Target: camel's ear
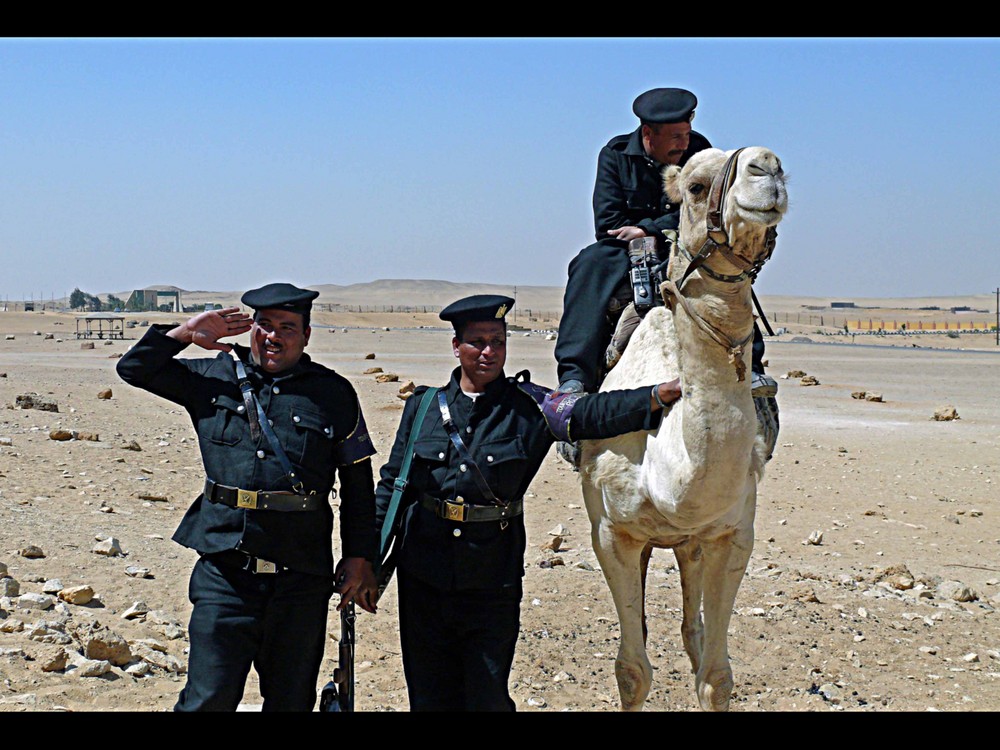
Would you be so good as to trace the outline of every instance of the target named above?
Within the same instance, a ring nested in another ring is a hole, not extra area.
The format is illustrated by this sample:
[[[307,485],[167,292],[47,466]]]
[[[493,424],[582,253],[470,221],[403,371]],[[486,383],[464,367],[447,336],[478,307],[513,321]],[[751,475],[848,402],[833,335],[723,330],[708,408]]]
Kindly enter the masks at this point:
[[[663,172],[663,183],[664,191],[669,199],[676,203],[681,202],[683,196],[680,185],[680,176],[682,168],[676,165],[672,165],[665,168]]]

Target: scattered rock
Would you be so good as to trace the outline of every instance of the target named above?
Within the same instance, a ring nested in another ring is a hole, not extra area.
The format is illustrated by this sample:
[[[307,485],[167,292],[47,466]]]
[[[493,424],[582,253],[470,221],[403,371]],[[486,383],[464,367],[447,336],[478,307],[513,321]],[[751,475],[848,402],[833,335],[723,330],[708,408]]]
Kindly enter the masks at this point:
[[[380,383],[397,382],[399,378],[398,374],[392,373],[383,373],[376,376],[375,380]]]
[[[403,385],[398,389],[400,394],[408,393],[412,393],[415,389],[415,384],[413,381],[409,381]]]
[[[962,657],[964,662],[971,663],[977,663],[981,660],[976,652],[971,652],[966,654]]]
[[[851,393],[852,399],[864,400],[866,396],[866,391],[856,391]]]
[[[80,345],[81,350],[92,350],[96,348],[94,342],[85,342]]]
[[[0,446],[12,446],[12,439],[8,437],[0,437]]]
[[[791,598],[797,601],[815,603],[821,603],[814,589],[807,585],[798,585],[791,590],[790,593]]]
[[[541,545],[541,549],[546,550],[550,550],[554,552],[558,552],[564,540],[562,536],[556,535]]]
[[[124,555],[117,538],[110,537],[98,542],[91,551],[97,554],[112,557]]]
[[[48,594],[27,593],[19,596],[16,601],[16,606],[20,609],[29,609],[46,610],[54,606],[57,600],[53,596]]]
[[[54,339],[54,334],[50,333],[48,333],[43,336],[44,340],[49,340]]]
[[[836,685],[832,683],[827,683],[820,686],[818,692],[828,701],[835,704],[841,703],[843,694],[840,688]]]
[[[943,406],[935,410],[933,417],[933,421],[948,421],[960,419],[956,409],[954,406]]]
[[[96,660],[86,659],[79,662],[76,666],[75,674],[81,677],[99,677],[111,671],[111,664],[105,660]],[[93,348],[92,342],[89,348]]]
[[[874,582],[879,583],[885,583],[892,588],[898,590],[908,590],[913,589],[915,581],[914,576],[904,564],[895,564],[885,568],[881,569],[877,571],[874,577]]]
[[[811,386],[820,384],[817,378],[811,375],[807,375],[800,380],[801,385],[806,386]]]
[[[43,558],[47,556],[40,547],[36,545],[28,545],[19,550],[19,554],[23,557],[33,559]]]
[[[137,578],[152,578],[150,571],[148,568],[137,566],[126,566],[124,573],[130,577]]]
[[[105,400],[111,399],[113,395],[112,388],[107,388],[98,392],[97,397],[98,399]]]
[[[547,705],[545,700],[541,697],[531,696],[526,701],[527,705],[534,707],[544,707]]]
[[[9,334],[5,335],[5,340],[16,340],[14,335],[12,334]]]
[[[823,538],[823,532],[820,530],[816,530],[810,534],[808,538],[802,543],[812,545],[821,545]]]
[[[0,632],[11,633],[20,632],[24,630],[24,625],[22,621],[10,618],[0,621]]]
[[[99,433],[83,432],[74,432],[74,437],[78,440],[84,441],[99,442]]]
[[[372,360],[376,358],[376,357],[375,353],[369,353],[365,355],[364,359],[368,360]]]
[[[562,524],[558,524],[557,526],[547,532],[550,536],[560,536],[565,537],[569,533],[567,528]]]
[[[58,594],[61,590],[65,588],[60,579],[57,578],[53,579],[49,579],[44,582],[42,586],[43,593],[54,594]]]
[[[407,400],[415,394],[412,392],[401,392],[397,393],[397,397],[401,400]]]
[[[57,672],[64,671],[68,662],[68,655],[65,648],[59,647],[52,647],[41,652],[36,658],[43,672]]]
[[[548,334],[544,337],[546,341],[552,341],[556,340],[556,335],[554,334]]]
[[[865,396],[865,400],[871,402],[883,402],[883,397],[881,393],[868,392]]]
[[[132,661],[133,657],[129,644],[121,635],[95,624],[88,634],[79,634],[83,643],[83,653],[86,658],[97,660],[105,660],[116,666],[123,666]]]
[[[10,577],[6,577],[4,578],[0,578],[0,597],[9,597],[13,598],[20,596],[20,586],[17,580]]]
[[[574,566],[575,568],[590,572],[594,571],[593,566],[586,561],[578,561]]]
[[[938,651],[937,647],[933,646],[921,646],[918,650],[922,653],[933,655],[937,655]]]
[[[975,601],[979,598],[977,593],[971,588],[957,581],[943,581],[936,586],[936,592],[941,598],[953,600],[959,602],[968,602]]]
[[[571,674],[565,671],[561,671],[553,677],[553,682],[571,682],[569,683],[576,682],[576,678]]]
[[[121,618],[130,620],[137,619],[143,619],[149,611],[149,607],[141,600],[135,602],[126,609],[120,616]]]
[[[184,637],[186,631],[180,622],[161,610],[150,610],[146,616],[146,621],[156,626],[159,631],[168,639],[173,640]]]
[[[56,429],[49,432],[49,437],[51,440],[64,441],[72,440],[74,436],[73,431],[61,429]]]
[[[85,605],[94,599],[94,591],[92,587],[88,585],[79,585],[72,587],[64,588],[58,592],[58,597],[62,600],[75,605]]]
[[[136,495],[139,499],[152,502],[169,502],[169,497],[161,495],[157,495],[144,493],[137,493]]]
[[[124,671],[128,674],[134,677],[140,677],[149,673],[151,669],[151,665],[145,661],[139,661],[126,667]]]
[[[143,451],[140,445],[136,440],[132,440],[120,446],[122,449],[134,451]]]
[[[8,576],[8,566],[4,563],[0,561],[0,578]]]
[[[28,658],[23,649],[17,648],[0,648],[0,657],[6,657],[10,659],[25,660]]]
[[[807,376],[807,372],[800,370],[790,370],[784,378],[789,378],[793,379],[798,378],[802,378]]]
[[[186,665],[175,657],[165,652],[138,642],[134,644],[135,656],[143,661],[161,669],[178,674],[182,674],[186,673]]]
[[[379,367],[372,367],[365,369],[361,374],[366,375],[378,374],[383,372],[383,368]]]
[[[57,403],[53,400],[42,397],[34,393],[30,393],[15,396],[15,407],[22,409],[35,409],[44,411],[59,412]]]
[[[72,643],[73,639],[65,633],[65,627],[62,621],[55,620],[41,620],[30,625],[27,630],[27,637],[31,640],[42,643],[65,645]]]

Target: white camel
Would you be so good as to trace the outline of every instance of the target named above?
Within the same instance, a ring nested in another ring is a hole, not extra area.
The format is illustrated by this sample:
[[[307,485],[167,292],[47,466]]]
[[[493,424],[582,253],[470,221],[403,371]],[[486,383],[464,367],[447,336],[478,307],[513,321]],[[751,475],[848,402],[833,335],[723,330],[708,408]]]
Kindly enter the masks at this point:
[[[767,148],[751,147],[733,153],[712,149],[695,154],[683,168],[669,167],[664,174],[664,187],[672,202],[682,201],[679,235],[662,289],[671,307],[654,307],[636,330],[622,358],[603,383],[602,391],[680,378],[684,397],[665,415],[658,430],[583,443],[581,469],[584,496],[592,527],[592,542],[613,597],[621,628],[616,674],[623,710],[641,710],[650,690],[652,670],[645,650],[646,628],[644,602],[646,569],[653,548],[673,548],[678,563],[683,599],[682,639],[694,671],[698,700],[703,710],[728,710],[733,684],[726,637],[734,602],[752,550],[757,485],[768,453],[758,430],[749,372],[753,320],[750,280],[773,249],[775,229],[788,207],[781,161]]]

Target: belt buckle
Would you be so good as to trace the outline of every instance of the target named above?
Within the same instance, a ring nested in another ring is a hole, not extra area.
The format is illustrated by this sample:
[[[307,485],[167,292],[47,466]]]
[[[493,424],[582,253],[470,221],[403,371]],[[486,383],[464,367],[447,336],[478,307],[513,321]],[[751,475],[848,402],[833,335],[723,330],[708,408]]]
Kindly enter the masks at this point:
[[[258,558],[254,558],[255,564],[255,568],[254,572],[260,574],[269,574],[277,572],[277,567],[275,563]]]
[[[465,521],[465,505],[461,503],[455,503],[448,501],[443,501],[444,511],[444,518],[448,520],[461,522]]]
[[[238,489],[237,491],[237,495],[236,508],[257,509],[257,491],[253,491]]]

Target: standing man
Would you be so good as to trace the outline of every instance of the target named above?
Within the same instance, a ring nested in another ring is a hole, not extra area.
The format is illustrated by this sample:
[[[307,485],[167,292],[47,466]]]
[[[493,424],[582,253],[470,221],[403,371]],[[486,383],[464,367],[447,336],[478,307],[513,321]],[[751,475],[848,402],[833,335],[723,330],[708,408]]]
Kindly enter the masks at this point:
[[[376,552],[371,457],[373,450],[355,390],[345,378],[311,360],[304,350],[310,338],[310,309],[317,292],[278,282],[245,293],[241,301],[256,312],[252,319],[235,307],[200,314],[177,326],[154,326],[120,359],[116,370],[125,381],[185,407],[196,430],[206,475],[204,489],[188,510],[172,539],[199,552],[188,591],[194,606],[189,627],[190,651],[187,681],[174,710],[236,710],[252,664],[259,675],[264,710],[312,711],[325,641],[329,598],[336,589],[341,595],[339,610],[354,598],[362,608],[373,612],[376,591],[371,562]],[[342,558],[337,568],[335,588],[332,548],[333,511],[327,499],[339,473]],[[191,344],[222,352],[215,358],[179,359],[175,356]],[[250,331],[250,349],[219,341]]]
[[[515,706],[508,693],[508,681],[517,640],[526,536],[523,515],[523,496],[554,441],[606,437],[659,426],[663,406],[679,397],[678,381],[603,394],[556,394],[527,380],[527,370],[508,378],[504,371],[507,352],[506,315],[515,300],[498,295],[477,295],[452,302],[439,315],[455,327],[452,350],[459,363],[447,385],[437,392],[415,436],[409,478],[399,508],[400,527],[396,538],[400,631],[403,663],[411,711],[511,711]],[[407,401],[388,463],[382,467],[376,494],[378,527],[382,527],[425,387],[421,385]]]
[[[632,107],[641,124],[634,132],[614,137],[600,150],[593,203],[597,242],[581,250],[571,262],[564,297],[563,315],[555,348],[561,392],[593,392],[599,387],[600,367],[612,333],[605,316],[610,300],[629,270],[628,241],[646,236],[662,238],[662,231],[678,229],[680,204],[670,203],[663,190],[662,171],[668,165],[684,166],[694,153],[712,147],[706,137],[691,129],[698,98],[688,90],[676,88],[655,88],[636,97]],[[774,396],[776,381],[763,374],[764,340],[755,323],[752,364],[752,385],[754,396]]]

